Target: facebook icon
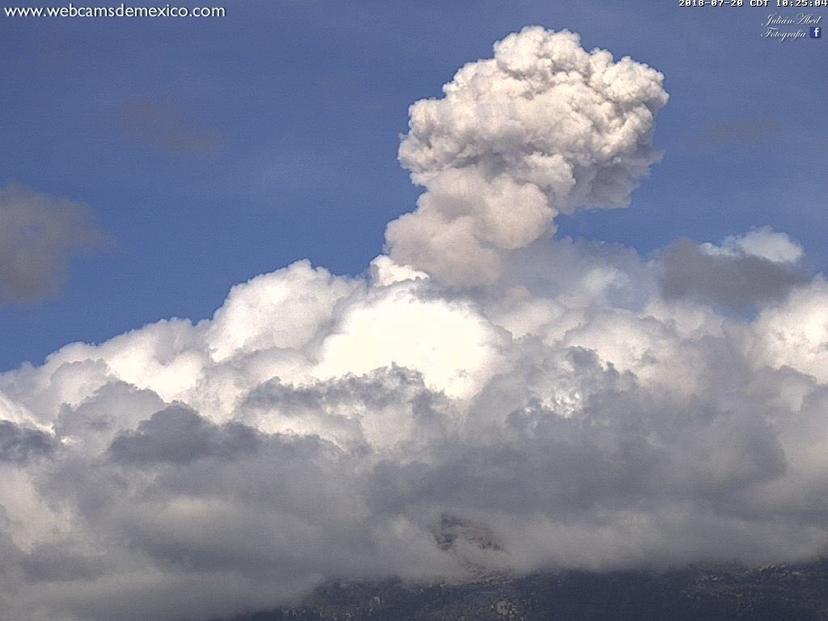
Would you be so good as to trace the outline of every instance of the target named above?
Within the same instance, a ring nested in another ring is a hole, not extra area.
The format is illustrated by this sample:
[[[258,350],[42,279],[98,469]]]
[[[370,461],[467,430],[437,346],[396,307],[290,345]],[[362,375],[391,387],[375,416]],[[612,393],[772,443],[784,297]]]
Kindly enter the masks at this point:
[[[815,39],[821,38],[822,36],[822,30],[821,26],[814,26],[810,27],[810,38]]]

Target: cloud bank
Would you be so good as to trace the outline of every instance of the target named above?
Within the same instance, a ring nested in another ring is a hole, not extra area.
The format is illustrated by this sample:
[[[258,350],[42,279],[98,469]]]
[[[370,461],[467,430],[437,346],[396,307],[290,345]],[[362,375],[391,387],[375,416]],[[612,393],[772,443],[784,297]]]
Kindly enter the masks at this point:
[[[288,603],[328,578],[462,580],[486,571],[523,572],[556,567],[595,569],[735,560],[752,563],[806,559],[823,553],[828,535],[828,455],[824,422],[828,413],[828,283],[799,271],[802,249],[781,233],[762,228],[709,245],[684,241],[648,258],[621,246],[546,237],[556,213],[591,205],[620,206],[655,156],[650,145],[654,113],[666,100],[659,73],[632,61],[581,49],[576,35],[528,28],[495,45],[495,58],[467,65],[445,89],[446,98],[415,103],[400,158],[426,190],[415,212],[388,225],[388,253],[375,259],[364,277],[342,277],[303,261],[235,286],[211,319],[195,323],[181,319],[157,322],[96,345],[73,343],[51,354],[42,366],[25,365],[0,377],[0,619],[7,621],[197,620]]]

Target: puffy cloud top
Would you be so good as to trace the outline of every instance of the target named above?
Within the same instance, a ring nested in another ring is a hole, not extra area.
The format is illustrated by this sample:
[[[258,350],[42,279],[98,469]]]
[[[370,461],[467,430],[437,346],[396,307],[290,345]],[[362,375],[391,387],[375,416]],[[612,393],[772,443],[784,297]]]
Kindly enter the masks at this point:
[[[739,256],[748,256],[760,258],[774,263],[791,264],[798,262],[803,257],[803,250],[801,246],[792,240],[784,233],[775,231],[769,227],[760,227],[741,235],[733,235],[726,237],[720,245],[706,243],[701,246],[706,253],[712,255]]]

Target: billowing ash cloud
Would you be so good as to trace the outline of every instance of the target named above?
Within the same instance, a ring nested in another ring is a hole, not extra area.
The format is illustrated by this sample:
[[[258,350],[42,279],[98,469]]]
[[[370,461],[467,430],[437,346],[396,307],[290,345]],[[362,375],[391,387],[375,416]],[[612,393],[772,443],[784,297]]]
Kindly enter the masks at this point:
[[[101,240],[101,234],[93,222],[90,211],[86,205],[65,199],[37,193],[23,186],[13,185],[0,188],[0,302],[37,300],[54,294],[64,279],[68,261],[73,253],[93,246]]]
[[[460,286],[491,284],[500,274],[500,252],[526,247],[553,228],[554,216],[586,207],[625,207],[635,183],[659,157],[650,146],[655,114],[667,101],[660,73],[627,57],[616,62],[607,50],[584,51],[576,34],[530,27],[495,44],[494,58],[466,64],[444,88],[444,98],[417,101],[410,109],[410,131],[400,146],[400,160],[411,172],[413,181],[426,188],[415,211],[389,224],[386,234],[389,255],[398,262],[418,267],[443,283]]]
[[[665,100],[658,74],[628,60],[613,65],[605,52],[583,53],[573,36],[528,29],[497,45],[497,60],[472,64],[461,72],[442,101],[416,105],[402,158],[428,190],[417,211],[388,230],[392,255],[375,258],[366,278],[339,277],[303,261],[236,286],[211,319],[196,323],[178,319],[153,323],[98,345],[69,344],[37,367],[25,365],[0,377],[0,619],[7,621],[197,620],[289,603],[325,579],[463,580],[483,572],[526,572],[544,568],[598,569],[733,560],[759,563],[809,558],[823,553],[828,536],[828,454],[824,446],[828,405],[828,284],[820,277],[773,280],[774,269],[796,269],[803,250],[781,233],[762,228],[706,246],[685,242],[647,258],[621,246],[508,233],[524,229],[523,203],[498,213],[505,192],[549,212],[626,199],[632,178],[652,159],[648,143],[653,110]],[[438,239],[410,258],[397,245],[435,218],[446,232],[469,226],[466,242],[496,253],[496,283],[467,288],[470,271],[451,278],[458,257]],[[443,201],[452,191],[464,195],[454,212]],[[727,284],[739,293],[728,307]],[[536,219],[538,230],[547,228],[551,217]],[[705,282],[708,269],[721,284]]]

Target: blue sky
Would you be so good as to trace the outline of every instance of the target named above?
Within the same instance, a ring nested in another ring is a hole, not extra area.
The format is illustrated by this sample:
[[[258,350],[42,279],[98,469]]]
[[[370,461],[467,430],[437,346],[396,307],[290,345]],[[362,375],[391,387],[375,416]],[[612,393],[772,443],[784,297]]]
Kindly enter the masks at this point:
[[[63,289],[48,301],[0,306],[0,368],[12,368],[27,359],[35,363],[62,344],[77,340],[95,342],[164,317],[208,318],[233,284],[305,257],[338,273],[359,274],[382,249],[384,224],[413,207],[418,192],[395,159],[400,134],[406,130],[408,105],[419,98],[434,96],[462,63],[490,55],[492,42],[529,23],[579,32],[586,48],[601,47],[652,65],[664,73],[671,101],[659,116],[655,143],[666,155],[634,194],[631,209],[583,213],[559,220],[561,234],[625,243],[645,254],[681,236],[706,241],[767,224],[790,235],[806,248],[813,271],[828,266],[825,238],[827,47],[824,39],[781,43],[760,37],[767,9],[680,9],[674,1],[554,3],[546,2],[244,2],[227,2],[227,18],[210,20],[0,20],[0,137],[0,184],[21,183],[35,190],[89,204],[109,238],[104,248],[75,258]]]

